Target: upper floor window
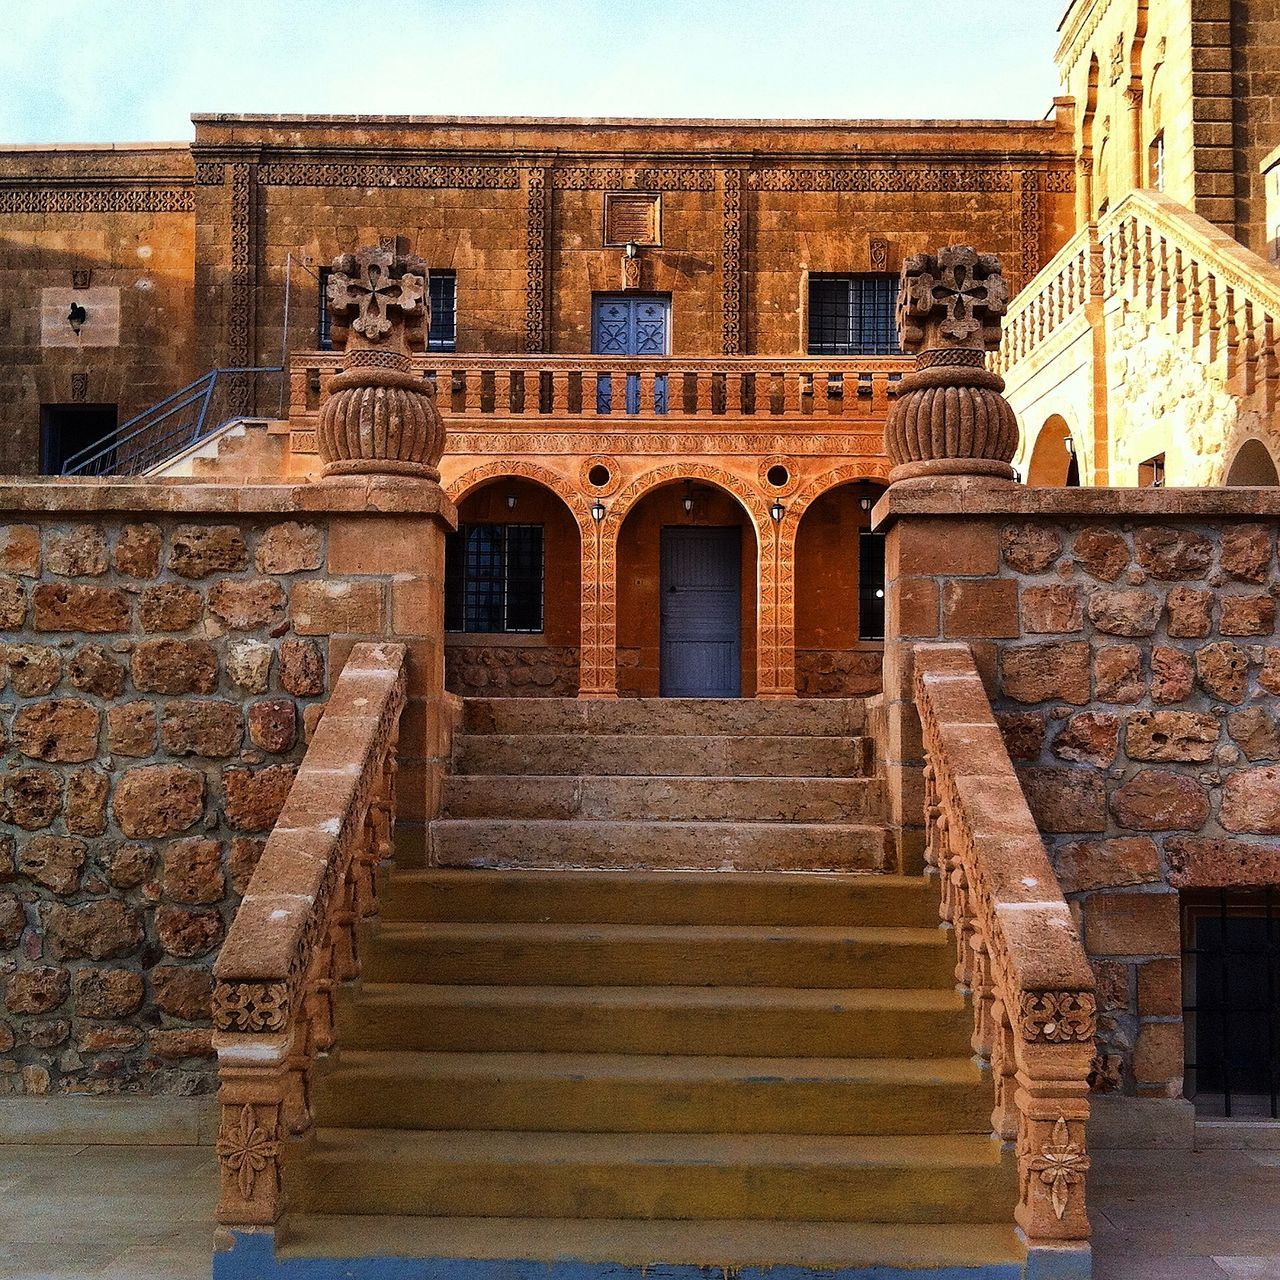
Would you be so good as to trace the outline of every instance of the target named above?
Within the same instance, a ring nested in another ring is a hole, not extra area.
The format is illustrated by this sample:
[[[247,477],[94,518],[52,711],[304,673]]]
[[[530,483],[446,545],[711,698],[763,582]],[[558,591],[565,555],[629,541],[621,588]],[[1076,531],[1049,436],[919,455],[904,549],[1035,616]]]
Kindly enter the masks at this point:
[[[451,270],[432,270],[429,275],[428,290],[431,307],[431,322],[426,345],[429,351],[452,352],[456,350],[457,303],[456,298],[456,273]],[[319,271],[318,349],[332,350],[332,320],[327,304],[327,283],[332,271],[332,267],[321,267]]]
[[[451,631],[486,633],[537,633],[543,631],[544,527],[540,524],[464,524],[446,539],[445,592],[445,629]]]
[[[1138,486],[1143,487],[1152,487],[1161,488],[1166,486],[1166,456],[1163,452],[1140,463],[1138,467]]]
[[[1161,131],[1156,134],[1149,147],[1149,180],[1153,189],[1162,192],[1165,188],[1165,146],[1164,133]]]
[[[893,355],[899,353],[896,317],[898,278],[890,274],[865,273],[852,275],[812,274],[809,279],[808,354],[839,356],[856,355]]]

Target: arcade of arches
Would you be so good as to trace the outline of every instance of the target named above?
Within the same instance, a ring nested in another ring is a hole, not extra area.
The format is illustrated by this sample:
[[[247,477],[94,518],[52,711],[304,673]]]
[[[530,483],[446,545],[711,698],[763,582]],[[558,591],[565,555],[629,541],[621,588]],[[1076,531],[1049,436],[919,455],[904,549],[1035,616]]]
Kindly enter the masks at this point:
[[[464,476],[449,486],[459,510],[459,531],[450,540],[446,565],[448,686],[457,693],[541,696],[849,696],[879,690],[883,643],[883,542],[870,528],[872,507],[884,488],[880,481],[835,475],[819,479],[785,503],[751,491],[738,479],[680,472],[640,478],[616,495],[608,509],[593,507],[552,474]]]

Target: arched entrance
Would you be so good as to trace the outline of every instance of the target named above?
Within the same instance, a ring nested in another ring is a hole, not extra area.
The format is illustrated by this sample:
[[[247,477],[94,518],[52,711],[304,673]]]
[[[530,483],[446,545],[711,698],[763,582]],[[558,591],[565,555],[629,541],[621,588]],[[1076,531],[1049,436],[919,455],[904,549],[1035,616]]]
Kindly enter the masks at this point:
[[[1280,476],[1275,463],[1265,445],[1258,439],[1249,439],[1241,446],[1231,464],[1225,482],[1227,487],[1268,487],[1280,484]]]
[[[626,512],[617,538],[617,688],[620,696],[747,697],[756,695],[758,550],[755,527],[749,515],[733,495],[706,479],[675,480],[648,491]]]
[[[857,480],[828,489],[812,500],[801,515],[795,541],[795,668],[797,693],[803,697],[855,696],[880,690],[884,627],[884,537],[871,531],[871,512],[885,486],[873,480]]]
[[[446,625],[446,686],[450,691],[467,696],[575,696],[579,687],[581,582],[581,539],[578,521],[563,499],[542,483],[524,476],[498,475],[464,491],[458,500],[459,530],[447,539],[445,573]]]
[[[1060,415],[1053,415],[1046,420],[1037,437],[1028,468],[1027,485],[1035,487],[1078,487],[1080,483],[1079,460],[1074,438],[1065,420]]]

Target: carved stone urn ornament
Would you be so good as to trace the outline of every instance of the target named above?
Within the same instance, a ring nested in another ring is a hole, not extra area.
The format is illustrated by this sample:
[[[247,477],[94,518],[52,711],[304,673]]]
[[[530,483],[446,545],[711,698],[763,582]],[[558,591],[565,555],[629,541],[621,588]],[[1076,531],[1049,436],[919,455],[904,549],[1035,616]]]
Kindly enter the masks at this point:
[[[445,431],[431,385],[413,374],[410,352],[423,350],[430,321],[426,263],[387,247],[368,247],[337,257],[327,285],[327,302],[333,321],[333,341],[344,348],[342,371],[330,381],[328,395],[321,407],[317,441],[325,477],[359,474],[393,474],[439,482],[438,464],[444,448]]]
[[[917,357],[915,371],[905,376],[885,429],[886,452],[893,465],[889,483],[939,476],[979,476],[1012,481],[1016,475],[1010,464],[1019,442],[1015,413],[1003,396],[1004,380],[985,367],[985,353],[999,347],[1001,316],[1005,314],[1010,296],[997,258],[968,246],[947,246],[932,255],[912,255],[903,266],[898,303],[898,324],[902,350]]]

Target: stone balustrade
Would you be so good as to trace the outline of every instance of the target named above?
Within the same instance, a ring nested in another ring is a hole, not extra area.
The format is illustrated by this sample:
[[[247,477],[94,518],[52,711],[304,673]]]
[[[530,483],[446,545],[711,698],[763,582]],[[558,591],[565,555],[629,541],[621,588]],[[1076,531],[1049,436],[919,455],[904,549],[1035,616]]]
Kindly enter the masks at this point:
[[[395,643],[355,644],[337,681],[215,965],[214,1041],[219,1063],[220,1126],[217,1147],[222,1179],[216,1219],[227,1227],[262,1227],[278,1222],[284,1206],[281,1170],[283,1144],[310,1127],[310,1082],[316,1060],[334,1045],[334,1002],[338,985],[359,975],[358,929],[375,912],[378,868],[391,856],[397,745],[400,717],[406,703],[406,647]]]
[[[1280,335],[1280,271],[1178,203],[1154,191],[1133,192],[1096,224],[1087,224],[1037,275],[1010,306],[999,351],[992,356],[992,368],[1003,375],[1034,354],[1092,301],[1111,303],[1116,298],[1137,305],[1169,321],[1174,331],[1209,364],[1222,360],[1229,388],[1239,394],[1263,393],[1267,409],[1276,407],[1280,376],[1276,345]]]
[[[1093,974],[995,720],[968,644],[916,645],[914,688],[923,732],[927,865],[941,882],[941,916],[952,928],[956,946],[958,983],[972,994],[975,1027],[972,1043],[977,1056],[991,1066],[996,1098],[992,1119],[995,1135],[1016,1147],[1020,1193],[1015,1215],[1030,1250],[1086,1250],[1089,1231],[1085,1201],[1087,1094],[1096,1018]]]
[[[610,418],[707,419],[741,417],[776,421],[790,419],[882,420],[900,379],[913,365],[907,357],[806,358],[616,359],[600,356],[460,356],[429,353],[412,355],[413,372],[434,386],[437,403],[447,419],[517,420],[525,424],[571,417]],[[291,419],[296,429],[311,430],[331,381],[340,371],[341,352],[296,352],[290,363]]]

